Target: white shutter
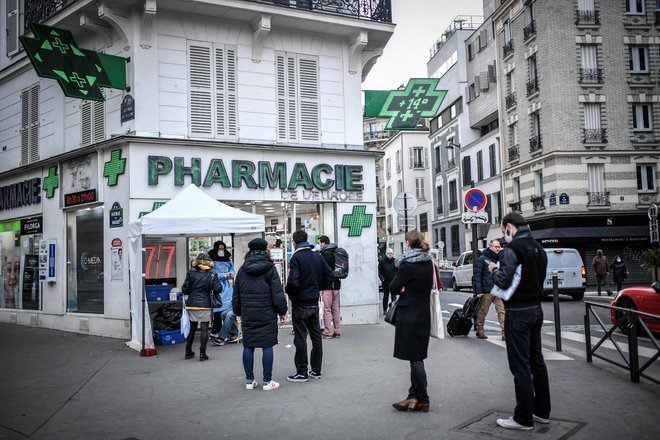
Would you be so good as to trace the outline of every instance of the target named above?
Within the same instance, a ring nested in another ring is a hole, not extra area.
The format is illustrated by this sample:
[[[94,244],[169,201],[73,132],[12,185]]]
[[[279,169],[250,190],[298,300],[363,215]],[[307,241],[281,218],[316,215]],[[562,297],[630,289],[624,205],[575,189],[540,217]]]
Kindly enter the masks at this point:
[[[488,65],[488,81],[492,83],[496,83],[497,82],[495,68],[495,64],[491,64],[493,65]]]
[[[601,127],[600,103],[584,103],[585,117],[585,129],[600,129]]]
[[[7,24],[6,35],[6,44],[7,56],[10,56],[19,52],[19,42],[18,38],[20,30],[19,0],[7,0],[6,5],[6,13],[7,11],[6,20]]]
[[[578,9],[581,11],[594,11],[594,0],[578,0]]]
[[[482,91],[490,89],[489,88],[489,78],[488,71],[483,71],[485,72],[481,72],[479,76],[480,82],[479,86]]]
[[[318,60],[313,57],[299,55],[298,58],[300,97],[300,139],[303,141],[308,141],[315,142],[320,140],[319,130],[320,126],[319,107],[319,83]]]
[[[604,192],[604,164],[588,164],[588,183],[590,192]]]
[[[297,86],[296,63],[295,56],[286,54],[286,79],[287,119],[287,125],[288,139],[295,142],[298,138],[298,134],[297,101]]]
[[[216,47],[215,52],[215,98],[216,120],[216,135],[222,136],[226,136],[226,116],[227,118],[226,106],[227,102],[226,97],[226,85],[227,81],[226,72],[226,68],[225,51],[224,47]]]
[[[481,90],[480,84],[481,84],[479,75],[475,75],[474,79],[475,91],[475,97],[478,97],[480,94],[480,88]]]
[[[414,168],[415,163],[414,162],[415,149],[412,147],[410,147],[409,150],[409,167],[410,169]]]
[[[582,59],[581,64],[583,69],[597,69],[597,56],[596,45],[592,44],[581,44],[581,57]]]
[[[94,143],[103,141],[105,138],[105,101],[93,101],[92,106],[92,140]]]
[[[81,145],[88,145],[93,142],[92,123],[92,102],[85,100],[81,102]]]
[[[276,59],[277,94],[277,139],[287,141],[287,126],[286,122],[287,108],[286,83],[286,71],[285,64],[286,58],[284,54],[277,54]]]
[[[486,47],[487,47],[488,32],[486,27],[480,31],[479,40],[480,50]]]
[[[29,145],[30,123],[30,90],[26,89],[21,92],[21,164],[24,165],[28,163],[29,159]]]
[[[38,84],[31,87],[30,92],[30,127],[29,158],[30,162],[37,161],[39,158],[39,116],[39,95],[40,87]]]
[[[212,72],[211,45],[203,43],[197,42],[188,46],[189,68],[190,124],[190,134],[194,136],[207,137],[213,136],[213,110],[212,87]]]
[[[237,101],[237,72],[236,49],[232,47],[226,47],[226,73],[227,77],[226,81],[227,107],[227,136],[237,136],[238,132],[238,127],[237,120],[238,116]]]
[[[425,169],[429,168],[429,153],[428,148],[423,148],[423,161],[424,167]]]

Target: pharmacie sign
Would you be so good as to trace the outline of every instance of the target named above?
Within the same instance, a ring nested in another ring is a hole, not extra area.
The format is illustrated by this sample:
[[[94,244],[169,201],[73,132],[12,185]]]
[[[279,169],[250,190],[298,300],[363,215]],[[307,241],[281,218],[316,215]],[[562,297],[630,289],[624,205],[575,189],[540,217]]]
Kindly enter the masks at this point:
[[[281,162],[238,160],[225,161],[221,159],[211,159],[207,163],[198,158],[187,159],[180,157],[148,156],[148,185],[158,185],[162,178],[173,179],[175,186],[184,186],[190,182],[201,187],[210,187],[217,185],[223,188],[239,188],[280,190],[282,200],[324,200],[328,201],[363,200],[363,165],[332,165],[325,163],[310,166],[302,162],[291,163]]]

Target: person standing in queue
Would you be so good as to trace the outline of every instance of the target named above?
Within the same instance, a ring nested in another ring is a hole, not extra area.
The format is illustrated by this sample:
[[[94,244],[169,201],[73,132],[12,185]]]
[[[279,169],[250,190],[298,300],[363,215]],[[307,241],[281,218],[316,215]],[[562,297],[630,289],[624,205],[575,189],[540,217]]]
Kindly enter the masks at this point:
[[[397,268],[395,264],[394,253],[393,249],[387,248],[385,258],[381,259],[378,264],[378,274],[381,282],[383,293],[383,314],[385,315],[389,306],[396,298],[396,293],[390,292],[389,287],[397,272]]]
[[[341,338],[340,296],[341,280],[333,275],[333,281],[330,283],[321,282],[321,298],[324,305],[324,309],[323,320],[324,324],[323,339]],[[318,244],[320,247],[320,254],[329,266],[332,271],[335,267],[335,252],[337,249],[337,244],[331,243],[328,236],[324,235],[318,238]]]
[[[411,383],[406,399],[393,404],[394,408],[400,411],[416,411],[429,412],[430,400],[427,389],[427,379],[424,362],[427,357],[431,328],[430,301],[431,290],[433,286],[434,268],[429,252],[429,245],[424,241],[421,233],[416,230],[411,230],[405,234],[406,251],[396,259],[397,272],[389,287],[391,293],[399,294],[396,313],[394,351],[394,357],[403,360],[410,361],[410,375]]]

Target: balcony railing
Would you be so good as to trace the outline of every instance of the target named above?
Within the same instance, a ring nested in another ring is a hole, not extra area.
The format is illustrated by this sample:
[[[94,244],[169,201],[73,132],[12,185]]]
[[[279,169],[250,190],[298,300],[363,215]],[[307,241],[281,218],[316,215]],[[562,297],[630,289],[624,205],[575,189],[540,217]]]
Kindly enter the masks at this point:
[[[532,207],[534,212],[538,211],[543,210],[545,209],[544,200],[544,196],[540,195],[542,196],[534,196],[530,197],[530,202],[532,203]]]
[[[322,12],[349,16],[358,18],[391,23],[392,21],[392,15],[391,0],[372,0],[368,1],[360,0],[249,0],[258,3],[269,3],[278,6]]]
[[[442,214],[443,212],[443,208],[442,206],[438,206],[437,208],[436,206],[436,213],[438,214]]]
[[[524,37],[524,41],[530,38],[536,34],[535,24],[535,20],[532,20],[530,23],[523,28]]]
[[[452,169],[450,168],[456,167],[456,160],[454,159],[449,159],[448,162],[448,168],[446,169]]]
[[[517,97],[516,92],[512,92],[512,93],[506,96],[505,99],[505,104],[507,109],[512,107],[516,105],[517,101]]]
[[[512,54],[514,50],[513,41],[514,40],[509,40],[508,42],[504,44],[502,48],[503,52],[503,58],[505,58]]]
[[[527,82],[526,86],[527,90],[527,95],[528,97],[539,91],[538,77],[536,77]]]
[[[648,205],[656,203],[658,203],[658,198],[657,193],[638,193],[638,203],[641,205]]]
[[[517,144],[513,146],[508,148],[508,159],[510,162],[519,159],[519,145]]]
[[[533,153],[542,149],[541,135],[540,134],[538,135],[533,137],[529,139],[530,149],[530,153]]]
[[[458,208],[458,202],[455,200],[449,202],[449,210],[452,211],[457,210]]]
[[[368,131],[364,132],[363,137],[364,141],[377,140],[382,140],[391,138],[395,134],[399,132],[395,130],[381,130],[379,131],[373,131],[375,132]]]
[[[600,25],[600,20],[599,11],[593,10],[576,10],[576,25]]]
[[[579,82],[583,84],[598,84],[603,83],[603,78],[602,69],[596,68],[579,68]]]
[[[588,200],[587,206],[610,206],[610,191],[604,192],[586,192]]]
[[[24,5],[25,9],[25,29],[28,30],[28,23],[33,22],[38,23],[42,23],[62,10],[79,0],[26,0]]]
[[[522,213],[521,208],[521,202],[519,201],[517,202],[515,202],[509,203],[509,206],[512,212],[515,212]]]
[[[583,143],[606,143],[607,141],[606,133],[606,129],[584,129],[584,134]]]

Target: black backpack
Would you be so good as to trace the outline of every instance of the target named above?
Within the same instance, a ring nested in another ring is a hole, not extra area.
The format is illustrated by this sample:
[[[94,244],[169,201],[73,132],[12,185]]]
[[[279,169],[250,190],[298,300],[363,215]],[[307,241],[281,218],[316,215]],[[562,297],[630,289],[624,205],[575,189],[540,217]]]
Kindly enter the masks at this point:
[[[347,278],[349,271],[349,255],[347,251],[343,248],[338,247],[335,251],[334,254],[335,261],[334,274],[336,278],[343,279]]]

